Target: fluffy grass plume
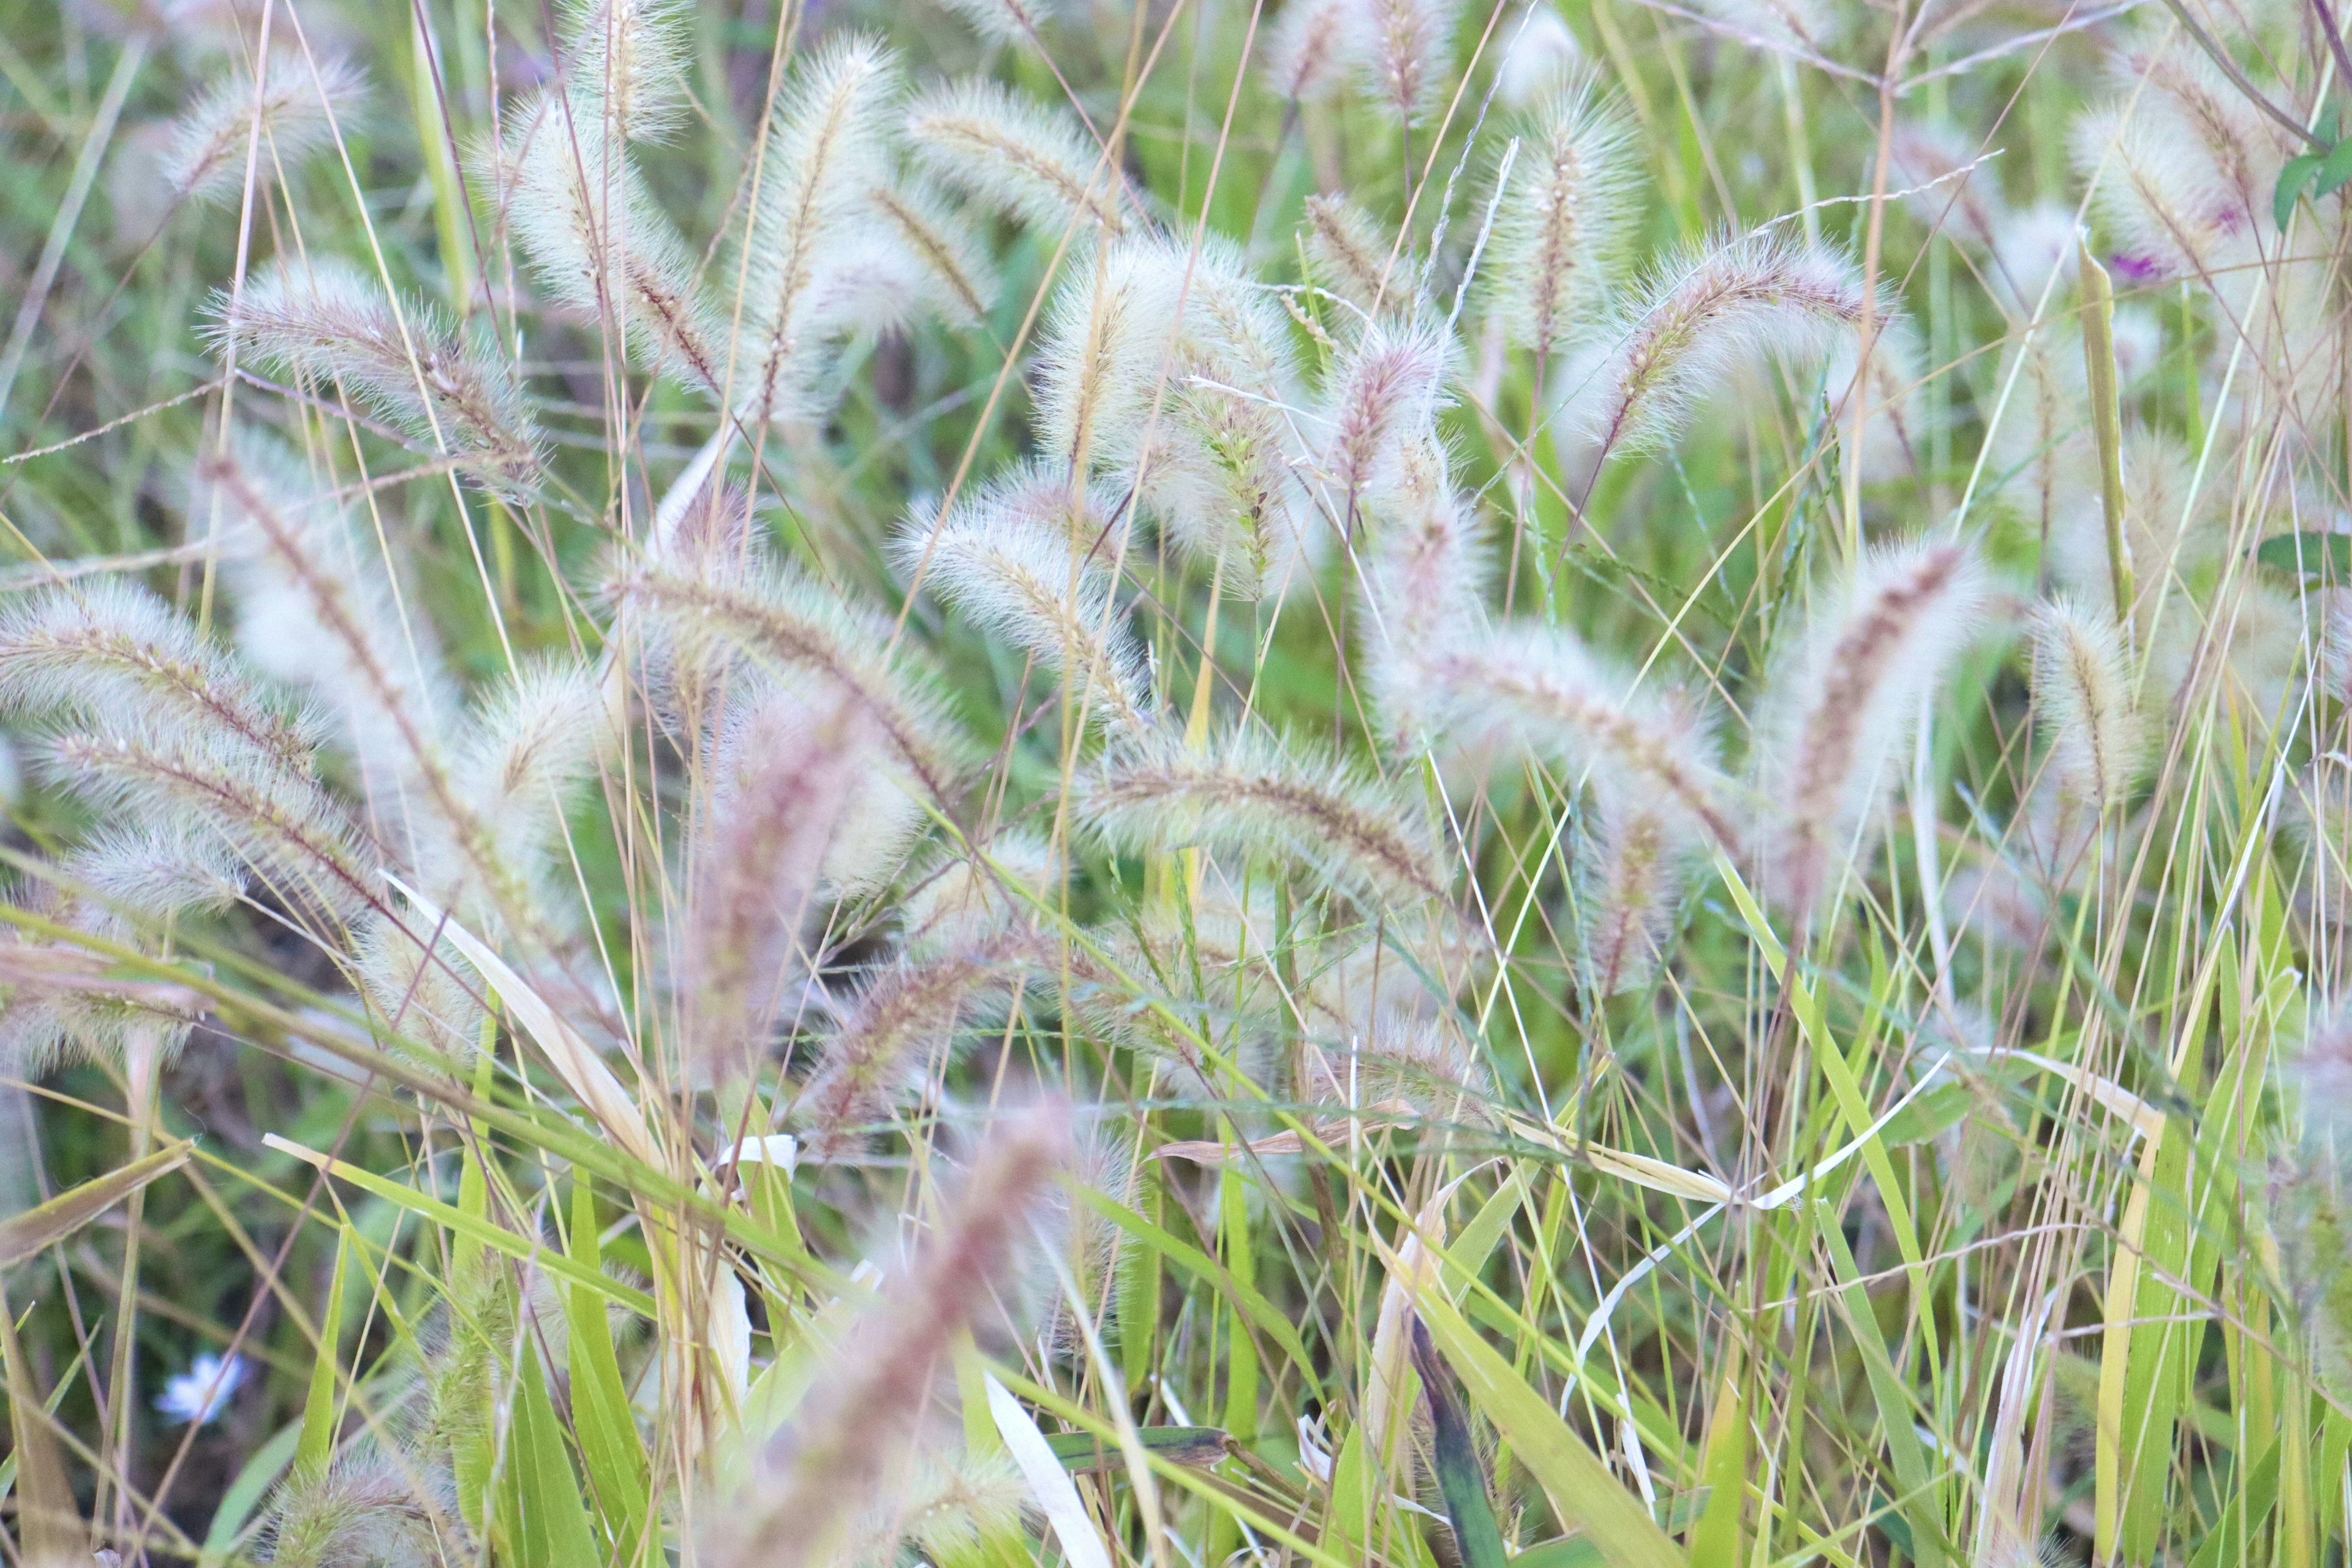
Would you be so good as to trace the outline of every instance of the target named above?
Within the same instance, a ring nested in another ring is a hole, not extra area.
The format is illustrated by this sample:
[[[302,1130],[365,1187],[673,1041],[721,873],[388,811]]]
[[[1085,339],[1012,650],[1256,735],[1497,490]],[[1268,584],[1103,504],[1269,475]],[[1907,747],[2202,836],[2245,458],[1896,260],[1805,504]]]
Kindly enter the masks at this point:
[[[2352,1440],[2352,1223],[2334,1102],[2352,1075],[2352,586],[2347,586],[2347,186],[2327,161],[2351,68],[2336,4],[1883,7],[1790,0],[1277,0],[1265,8],[1009,0],[769,5],[76,2],[14,15],[0,50],[9,195],[0,213],[0,1562],[219,1568],[1561,1568],[2341,1567]]]

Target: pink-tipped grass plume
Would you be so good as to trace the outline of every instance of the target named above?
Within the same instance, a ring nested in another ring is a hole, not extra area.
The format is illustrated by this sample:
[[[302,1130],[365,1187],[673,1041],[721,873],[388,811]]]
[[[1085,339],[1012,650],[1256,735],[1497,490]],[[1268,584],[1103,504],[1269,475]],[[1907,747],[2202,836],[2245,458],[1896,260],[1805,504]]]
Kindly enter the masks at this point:
[[[888,1481],[919,1427],[951,1348],[963,1330],[991,1316],[988,1305],[1033,1243],[1034,1224],[1071,1151],[1067,1110],[1058,1103],[1048,1102],[1000,1121],[982,1144],[937,1230],[851,1331],[824,1376],[760,1456],[745,1498],[718,1521],[703,1560],[728,1568],[813,1568],[829,1563],[845,1528]]]
[[[1591,79],[1570,82],[1538,110],[1496,206],[1494,230],[1482,273],[1488,311],[1514,343],[1548,356],[1596,319],[1622,258],[1633,213],[1634,151],[1626,118]]]
[[[1675,255],[1655,268],[1632,305],[1601,335],[1607,345],[1598,363],[1570,386],[1569,414],[1602,454],[1640,451],[1671,441],[1685,428],[1701,399],[1735,371],[1771,358],[1793,364],[1820,357],[1843,333],[1857,329],[1865,312],[1864,289],[1853,264],[1832,249],[1791,243],[1762,231]]]
[[[1861,564],[1853,583],[1832,589],[1791,647],[1774,659],[1756,720],[1756,784],[1769,818],[1762,830],[1768,890],[1801,920],[1811,915],[1849,855],[1863,856],[1879,800],[1901,772],[1895,761],[1925,695],[1935,689],[1952,659],[1977,632],[1989,592],[1984,573],[1970,550],[1951,543],[1911,543],[1880,550]]]
[[[1414,807],[1345,763],[1305,753],[1255,730],[1235,730],[1203,749],[1187,748],[1180,738],[1158,734],[1117,748],[1074,799],[1078,817],[1117,847],[1156,852],[1194,844],[1234,858],[1265,852],[1307,868],[1360,898],[1408,906],[1447,898],[1451,879],[1432,835]]]

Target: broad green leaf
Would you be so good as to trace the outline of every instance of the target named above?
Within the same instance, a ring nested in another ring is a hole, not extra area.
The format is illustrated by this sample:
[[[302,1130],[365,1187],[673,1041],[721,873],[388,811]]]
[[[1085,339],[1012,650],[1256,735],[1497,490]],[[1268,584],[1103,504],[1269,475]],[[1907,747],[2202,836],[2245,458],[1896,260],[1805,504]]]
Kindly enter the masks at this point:
[[[1502,1539],[1469,1426],[1456,1400],[1452,1380],[1439,1361],[1426,1327],[1416,1320],[1412,1330],[1412,1355],[1432,1415],[1433,1466],[1464,1568],[1503,1568],[1505,1561]]]
[[[2332,148],[2315,171],[2313,190],[2315,198],[2322,198],[2334,194],[2352,179],[2352,139],[2347,139]]]
[[[546,1386],[535,1342],[526,1342],[517,1359],[512,1414],[499,1493],[498,1521],[504,1559],[515,1568],[581,1568],[606,1561],[596,1546],[585,1501],[564,1445],[562,1428]]]
[[[1682,1556],[1640,1500],[1628,1492],[1540,1395],[1525,1382],[1501,1355],[1486,1344],[1439,1289],[1420,1292],[1415,1306],[1433,1342],[1462,1379],[1471,1402],[1508,1440],[1518,1461],[1537,1479],[1563,1523],[1582,1527],[1613,1568],[1684,1568]],[[1384,1259],[1391,1269],[1397,1267],[1392,1254]]]
[[[446,1227],[461,1237],[518,1259],[529,1261],[562,1279],[622,1304],[649,1321],[656,1317],[654,1300],[648,1294],[590,1270],[534,1239],[521,1237],[415,1189],[268,1133],[263,1142],[271,1148],[294,1155],[321,1171]]]
[[[569,1365],[573,1429],[596,1502],[604,1516],[615,1561],[625,1564],[636,1561],[650,1511],[648,1464],[621,1373],[603,1299],[589,1289],[574,1284],[565,1289],[564,1303],[570,1346]],[[602,1273],[595,1205],[589,1182],[575,1174],[568,1250],[572,1260],[591,1272]]]
[[[2273,214],[2275,226],[2284,230],[2288,226],[2294,207],[2302,193],[2317,177],[2327,154],[2315,152],[2291,157],[2282,167],[2273,197]]]
[[[1231,1440],[1221,1428],[1193,1426],[1138,1426],[1136,1435],[1145,1451],[1160,1455],[1179,1465],[1202,1465],[1213,1463],[1226,1453]],[[1075,1474],[1118,1468],[1126,1463],[1119,1447],[1083,1432],[1050,1435],[1046,1439],[1056,1458]]]
[[[338,1355],[347,1285],[347,1273],[357,1242],[349,1226],[338,1230],[335,1259],[327,1297],[318,1331],[319,1337],[306,1400],[295,1464],[299,1473],[322,1474],[331,1460],[337,1423]]]
[[[2303,531],[2273,536],[2257,546],[2256,560],[2263,566],[2301,579],[2326,581],[2340,584],[2352,583],[2352,534],[2314,531]]]
[[[1708,1491],[1708,1500],[1689,1539],[1689,1568],[1738,1568],[1741,1561],[1741,1531],[1749,1433],[1737,1358],[1721,1379],[1716,1407],[1711,1417],[1701,1468],[1702,1482]]]

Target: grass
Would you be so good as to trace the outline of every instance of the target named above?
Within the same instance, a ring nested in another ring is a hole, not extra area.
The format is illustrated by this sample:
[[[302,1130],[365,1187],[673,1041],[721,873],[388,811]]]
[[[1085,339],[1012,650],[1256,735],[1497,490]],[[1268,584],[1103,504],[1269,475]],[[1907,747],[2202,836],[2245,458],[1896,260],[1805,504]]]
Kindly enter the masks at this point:
[[[0,1045],[0,1561],[320,1564],[1288,1563],[1403,1568],[2340,1564],[2352,1469],[2352,1264],[2343,1215],[2348,464],[2341,46],[2327,5],[2002,6],[1240,5],[383,7],[32,5],[0,27],[0,728],[9,750]]]

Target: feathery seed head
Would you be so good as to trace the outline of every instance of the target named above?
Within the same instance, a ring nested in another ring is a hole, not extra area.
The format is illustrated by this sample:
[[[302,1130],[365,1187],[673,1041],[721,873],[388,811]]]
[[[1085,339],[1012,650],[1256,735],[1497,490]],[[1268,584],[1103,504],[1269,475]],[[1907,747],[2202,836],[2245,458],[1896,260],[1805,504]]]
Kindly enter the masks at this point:
[[[1864,484],[1879,483],[1917,473],[1925,459],[1927,410],[1924,389],[1926,355],[1917,331],[1906,317],[1882,322],[1874,334],[1866,379],[1857,371],[1860,345],[1855,338],[1841,338],[1832,352],[1827,375],[1830,416],[1844,460],[1856,465]],[[1864,420],[1859,454],[1853,451],[1854,399],[1862,399]]]
[[[947,0],[947,4],[985,40],[1043,50],[1042,27],[1057,17],[1062,9],[1059,0]]]
[[[336,124],[349,125],[363,100],[364,77],[359,70],[333,56],[316,59],[289,52],[271,55],[257,81],[243,68],[216,84],[173,123],[171,142],[162,157],[161,171],[174,199],[203,202],[223,199],[243,188],[249,153],[256,157],[255,178],[266,186],[331,141]],[[252,142],[257,125],[258,150]]]
[[[1769,357],[1792,364],[1817,358],[1862,321],[1865,292],[1852,261],[1832,248],[1791,243],[1760,231],[1674,256],[1653,272],[1634,305],[1604,334],[1611,346],[1592,373],[1570,390],[1570,414],[1602,452],[1640,451],[1679,436],[1701,398],[1730,373]],[[1882,308],[1876,320],[1891,321],[1894,311]]]
[[[787,1426],[765,1447],[749,1506],[732,1511],[707,1559],[726,1568],[811,1568],[832,1562],[844,1528],[862,1512],[919,1427],[940,1368],[959,1333],[976,1321],[1033,1243],[1032,1227],[1071,1149],[1067,1110],[1051,1101],[997,1122],[971,1162],[958,1193],[932,1237],[851,1331],[825,1377],[804,1397]]]
[[[915,884],[902,907],[901,939],[906,951],[919,960],[940,956],[950,951],[975,948],[1026,923],[1031,917],[1030,898],[1045,899],[1060,884],[1063,875],[1058,858],[1046,839],[1025,830],[1005,829],[984,845],[985,863],[975,855],[947,858]]]
[[[900,83],[895,56],[877,38],[856,36],[830,42],[795,69],[776,96],[767,149],[753,184],[740,273],[742,309],[732,373],[740,400],[757,423],[778,417],[807,417],[819,406],[824,352],[832,339],[859,320],[849,313],[858,303],[871,303],[864,289],[839,286],[857,280],[876,219],[867,193],[888,177],[889,119],[898,102]]]
[[[866,606],[853,605],[789,564],[767,562],[714,579],[694,579],[659,568],[629,575],[615,586],[620,598],[641,608],[671,653],[710,679],[730,667],[780,685],[786,675],[813,677],[850,698],[874,716],[892,759],[929,799],[948,800],[969,748],[961,731],[949,720],[935,674],[908,647],[895,644],[891,622]]]
[[[1073,694],[1106,723],[1130,733],[1149,729],[1155,721],[1152,679],[1144,650],[1129,631],[1116,603],[1114,578],[1099,557],[1083,554],[1051,523],[1018,521],[966,506],[941,523],[910,515],[891,543],[893,557],[909,581],[921,570],[925,583],[985,629],[1034,655],[1046,669],[1062,675]]]
[[[1273,26],[1266,55],[1266,80],[1277,96],[1289,103],[1326,100],[1345,85],[1351,66],[1356,37],[1352,26],[1352,0],[1290,0]]]
[[[1432,728],[1465,743],[1497,749],[1507,743],[1565,773],[1568,783],[1578,783],[1589,770],[1605,787],[1616,788],[1686,828],[1727,839],[1731,832],[1724,812],[1726,782],[1720,773],[1714,734],[1703,710],[1677,694],[1653,696],[1637,691],[1631,678],[1594,654],[1566,629],[1515,623],[1496,626],[1428,659],[1425,676],[1436,710]]]
[[[497,158],[478,158],[478,173],[496,193],[534,273],[551,301],[619,331],[643,360],[711,395],[719,393],[728,379],[724,336],[699,294],[698,258],[654,201],[624,139],[609,125],[604,100],[588,84],[574,82],[568,93],[541,92],[512,111]]]
[[[1699,846],[1671,815],[1649,810],[1639,801],[1612,789],[1599,791],[1592,839],[1579,865],[1583,895],[1581,980],[1589,998],[1596,1004],[1612,994],[1642,989],[1654,973],[1671,939],[1686,865]]]
[[[665,140],[682,121],[689,94],[688,77],[689,66],[688,11],[681,0],[563,0],[562,26],[568,41],[564,70],[574,90],[604,106],[611,128],[625,140],[648,142]]]
[[[436,941],[428,952],[425,943],[435,936],[428,929],[407,930],[387,914],[362,919],[355,931],[352,968],[359,988],[389,1037],[417,1042],[437,1054],[445,1069],[470,1066],[479,1047],[485,1014],[482,998],[467,977],[472,973],[447,942]]]
[[[1118,848],[1160,852],[1192,844],[1236,858],[1266,852],[1307,867],[1359,898],[1411,910],[1446,899],[1451,876],[1418,809],[1343,763],[1305,754],[1254,730],[1239,730],[1198,751],[1162,732],[1138,738],[1115,749],[1073,802],[1080,819]]]
[[[1321,465],[1333,491],[1334,510],[1350,514],[1359,503],[1399,481],[1406,452],[1425,447],[1433,437],[1448,366],[1446,342],[1433,327],[1401,327],[1375,321],[1335,367],[1323,402]]]
[[[1172,241],[1153,237],[1115,243],[1070,268],[1053,305],[1041,342],[1034,418],[1040,449],[1083,470],[1133,465],[1155,404],[1164,399],[1175,363],[1180,298],[1183,291],[1185,258]]]
[[[1475,637],[1485,624],[1485,600],[1492,567],[1468,502],[1449,484],[1443,447],[1425,443],[1406,449],[1397,484],[1367,509],[1373,521],[1370,547],[1360,553],[1365,615],[1361,636],[1368,646],[1370,690],[1390,745],[1408,754],[1418,750],[1443,699],[1428,679],[1439,658]]]
[[[924,300],[949,327],[968,331],[982,326],[1003,287],[982,237],[930,181],[918,174],[897,180],[870,183],[865,194],[877,226],[919,265]]]
[[[688,913],[677,943],[677,988],[689,1048],[704,1068],[716,1076],[749,1073],[761,1058],[791,979],[814,964],[797,942],[815,909],[821,875],[837,830],[871,768],[875,742],[872,717],[844,697],[817,709],[778,689],[737,698],[714,752],[709,802],[689,842]]]
[[[1499,205],[1484,274],[1490,316],[1501,321],[1510,342],[1545,354],[1560,347],[1599,313],[1598,300],[1613,279],[1629,228],[1635,165],[1630,127],[1622,114],[1589,77],[1568,80],[1542,105],[1524,139]]]
[[[1348,0],[1351,53],[1359,61],[1369,92],[1389,115],[1405,126],[1415,124],[1429,111],[1452,68],[1452,35],[1457,13],[1457,0]]]
[[[274,371],[319,383],[336,383],[400,426],[422,448],[455,457],[469,474],[510,495],[525,494],[536,484],[541,461],[541,438],[506,361],[483,335],[463,342],[440,312],[415,299],[394,300],[377,281],[344,262],[322,258],[278,263],[248,280],[241,294],[217,293],[213,337]]]
[[[2111,614],[2062,599],[2041,606],[2033,627],[2032,690],[2038,712],[2052,728],[2053,759],[2063,788],[2099,810],[2118,803],[2133,784],[2142,744],[2128,647]]]
[[[111,578],[46,590],[0,614],[0,705],[21,713],[115,719],[132,713],[157,730],[197,730],[251,746],[282,766],[301,773],[311,773],[321,735],[318,720],[265,691],[241,662],[199,636],[192,625],[143,588]]]
[[[969,79],[937,87],[919,97],[904,114],[904,127],[918,160],[936,178],[1045,232],[1055,233],[1077,219],[1116,235],[1126,226],[1120,211],[1122,175],[1108,166],[1081,127],[1066,113],[1047,110],[991,80]]]
[[[1878,551],[1863,563],[1853,583],[1832,594],[1790,648],[1773,661],[1757,721],[1759,795],[1774,815],[1766,835],[1765,867],[1769,889],[1801,917],[1810,913],[1848,851],[1862,858],[1875,804],[1897,773],[1894,761],[1920,705],[1978,628],[1989,588],[1972,552],[1955,544],[1910,543]]]
[[[1321,194],[1307,197],[1305,250],[1309,273],[1316,282],[1366,314],[1409,316],[1416,304],[1416,265],[1409,250],[1401,250],[1393,235],[1384,233],[1380,223],[1344,194]]]

